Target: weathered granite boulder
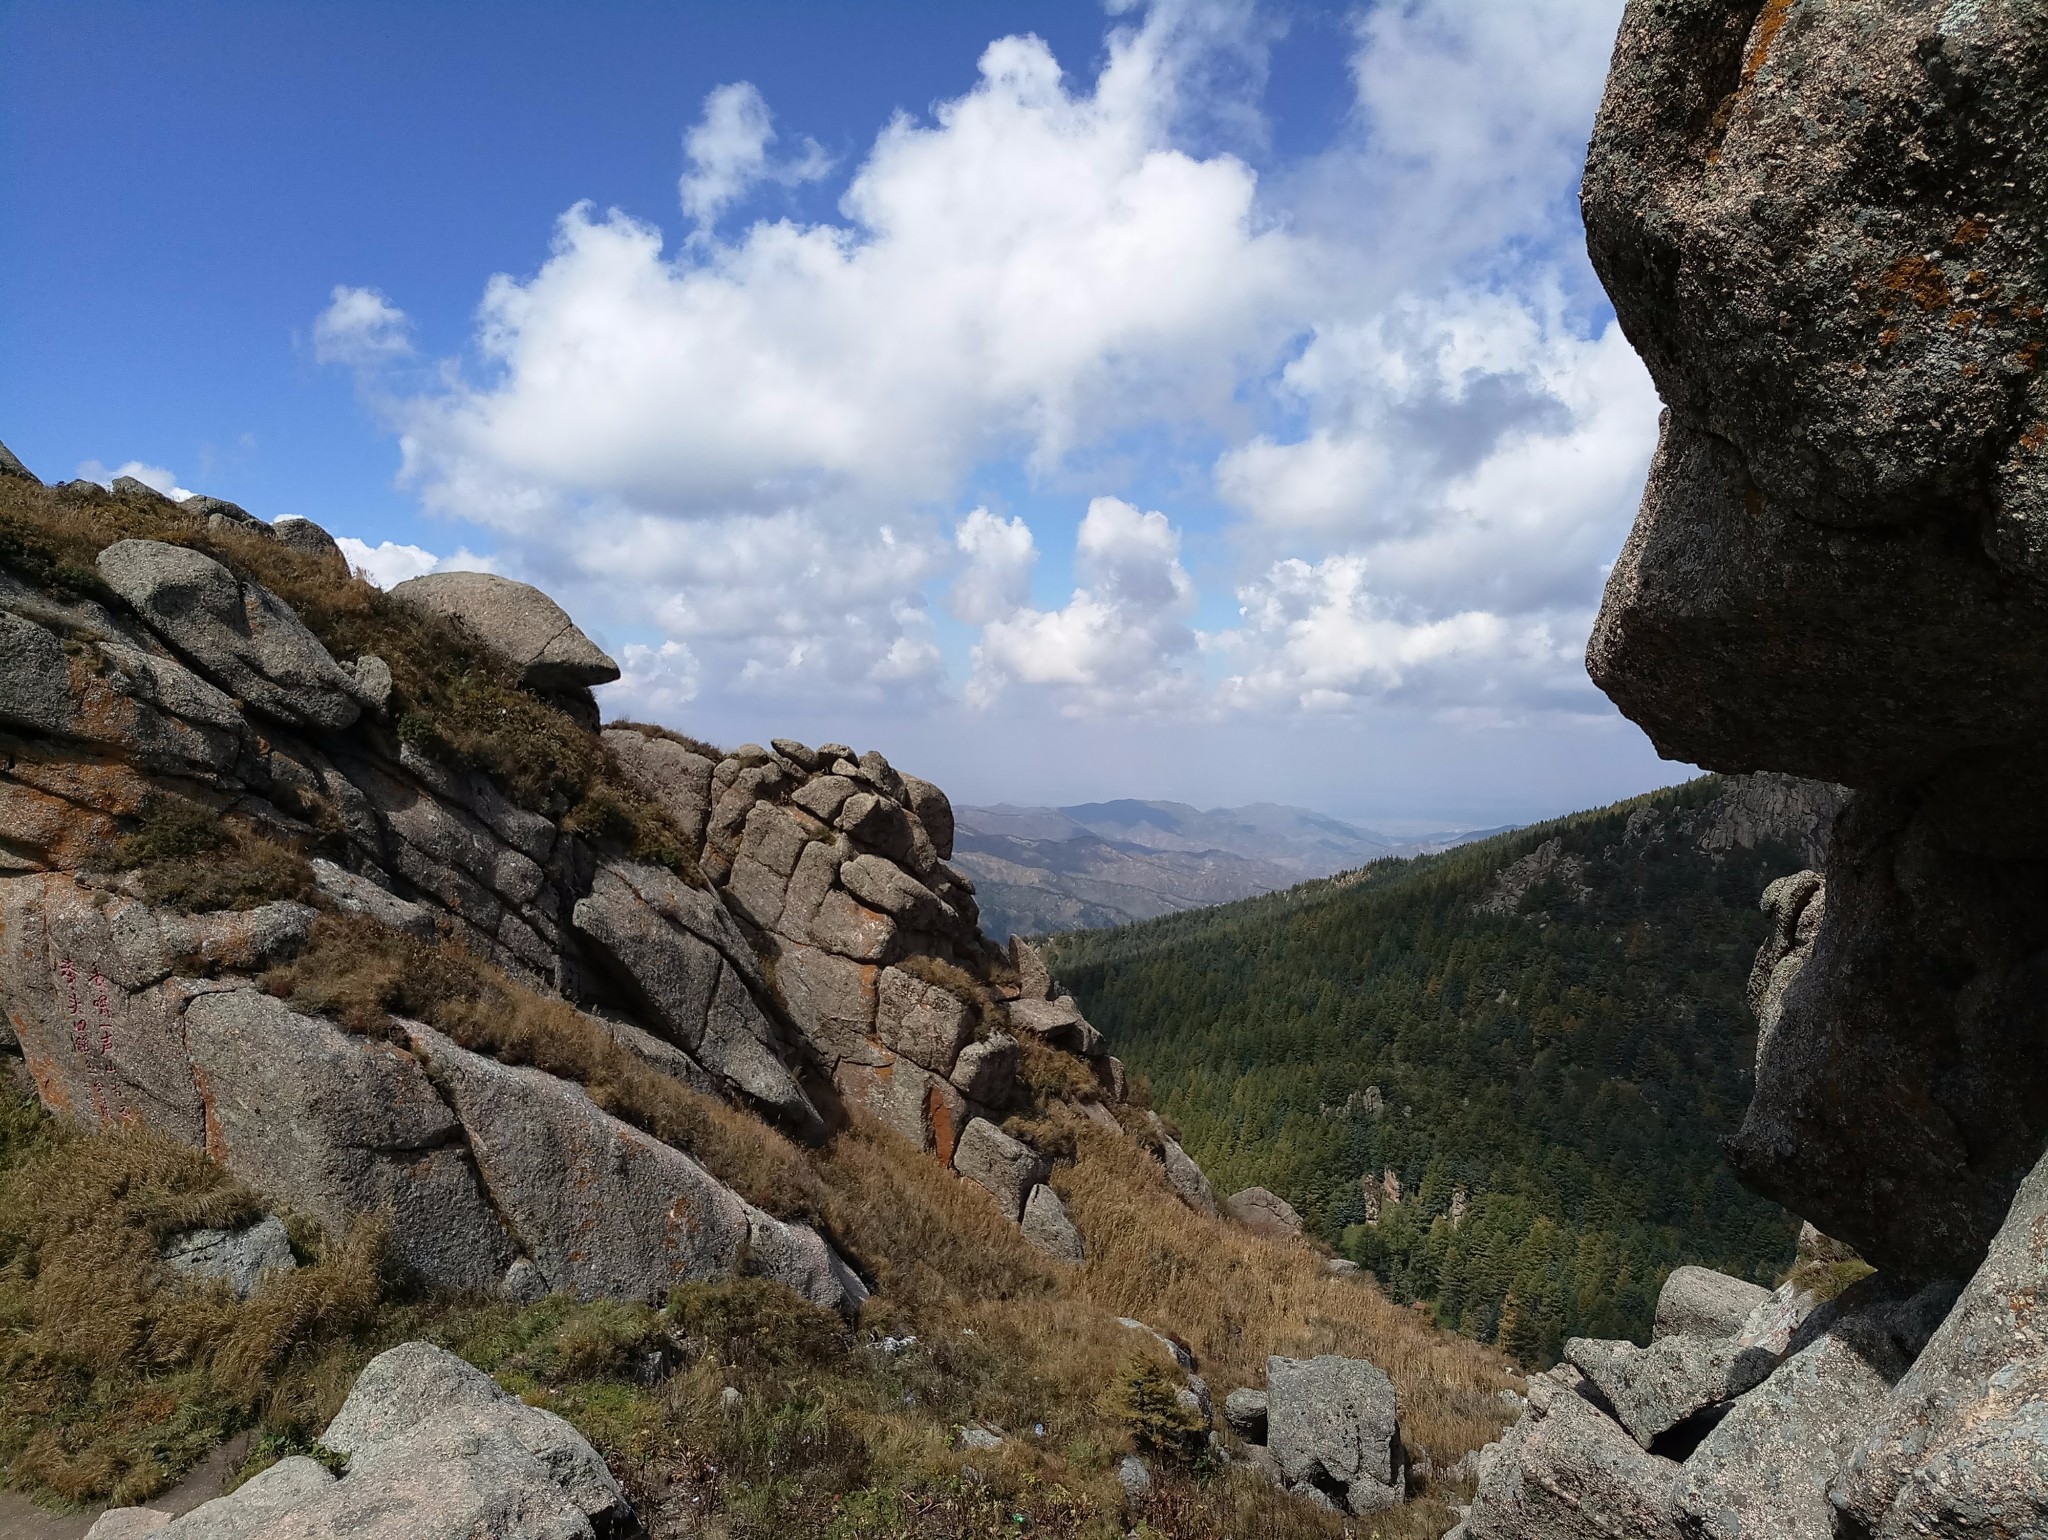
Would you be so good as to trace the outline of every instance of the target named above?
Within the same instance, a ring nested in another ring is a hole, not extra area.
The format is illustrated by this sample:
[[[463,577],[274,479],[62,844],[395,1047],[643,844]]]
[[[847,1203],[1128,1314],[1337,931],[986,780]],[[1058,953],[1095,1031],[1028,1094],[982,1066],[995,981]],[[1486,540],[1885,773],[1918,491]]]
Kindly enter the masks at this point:
[[[1081,1234],[1073,1223],[1057,1193],[1048,1185],[1041,1183],[1030,1190],[1023,1207],[1021,1225],[1025,1239],[1038,1250],[1055,1260],[1078,1266],[1086,1261],[1086,1248]]]
[[[297,1266],[284,1223],[273,1214],[238,1230],[212,1229],[193,1230],[172,1238],[163,1249],[164,1263],[173,1273],[188,1279],[225,1282],[241,1298],[249,1298],[268,1274],[292,1270]]]
[[[1284,1482],[1292,1489],[1319,1492],[1350,1514],[1363,1515],[1399,1505],[1406,1494],[1406,1458],[1401,1443],[1397,1401],[1392,1384],[1378,1368],[1365,1361],[1325,1355],[1309,1359],[1269,1357],[1267,1367],[1268,1444]]]
[[[1764,1348],[1743,1346],[1733,1337],[1670,1336],[1645,1349],[1627,1341],[1567,1341],[1565,1359],[1581,1370],[1614,1410],[1617,1419],[1645,1450],[1653,1449],[1660,1438],[1701,1413],[1724,1404],[1765,1380],[1777,1363],[1777,1356]]]
[[[634,788],[666,811],[684,834],[692,856],[701,848],[710,808],[713,761],[673,740],[626,729],[609,729],[603,735],[604,744],[614,753],[622,771]]]
[[[1838,822],[1825,890],[1812,889],[1793,922],[1793,941],[1757,993],[1761,1014],[1754,1095],[1727,1153],[1743,1180],[1852,1246],[1875,1267],[1956,1278],[1973,1271],[2002,1222],[2013,1193],[2048,1141],[2048,1063],[2032,1049],[2048,1026],[2048,998],[2038,984],[2048,946],[2048,864],[1964,852],[1941,830],[1941,801],[1916,793],[1860,793]],[[1809,940],[1798,937],[1818,908]]]
[[[560,1416],[522,1403],[475,1368],[436,1347],[414,1341],[386,1351],[367,1366],[320,1441],[323,1447],[348,1458],[347,1473],[338,1479],[316,1460],[296,1456],[156,1532],[168,1540],[465,1540],[596,1540],[625,1533],[633,1518],[626,1497],[593,1448]]]
[[[432,1029],[413,1024],[407,1035],[460,1120],[494,1204],[550,1287],[584,1298],[639,1298],[660,1304],[677,1284],[751,1273],[785,1283],[818,1305],[854,1310],[867,1291],[813,1231],[776,1220],[752,1207],[689,1157],[600,1110],[581,1088],[535,1069],[505,1065],[460,1048]]]
[[[745,938],[714,895],[685,883],[664,869],[626,862],[607,862],[597,869],[590,893],[574,905],[573,922],[649,1021],[701,1065],[808,1137],[822,1128],[822,1119],[784,1061],[779,1034],[755,1001],[747,984],[759,985],[758,963]]]
[[[155,541],[130,539],[107,546],[96,559],[100,575],[156,634],[228,694],[271,717],[296,726],[331,731],[349,727],[361,713],[356,684],[284,602],[258,584],[242,582],[218,562],[196,550]]]
[[[1693,1540],[1743,1540],[1766,1534],[1786,1540],[1826,1540],[1835,1534],[1835,1514],[1828,1500],[1828,1487],[1877,1418],[1889,1392],[1935,1327],[1955,1293],[1952,1285],[1932,1284],[1915,1295],[1887,1280],[1872,1278],[1816,1313],[1793,1341],[1794,1351],[1760,1386],[1738,1400],[1686,1460],[1673,1492],[1684,1526]]]
[[[503,1206],[486,1198],[456,1118],[414,1056],[395,1046],[347,1033],[328,1021],[303,1015],[251,988],[198,994],[182,1017],[193,1077],[204,1106],[204,1147],[257,1192],[339,1232],[360,1215],[390,1214],[394,1253],[433,1282],[483,1289],[496,1283],[517,1252],[497,1218]]]
[[[1673,1269],[1661,1289],[1655,1315],[1653,1339],[1677,1336],[1713,1338],[1731,1337],[1739,1333],[1751,1313],[1771,1296],[1768,1289],[1703,1267],[1683,1266]]]
[[[1167,1130],[1167,1126],[1155,1112],[1147,1111],[1147,1122],[1157,1142],[1157,1153],[1163,1165],[1168,1184],[1181,1200],[1196,1211],[1213,1216],[1220,1212],[1212,1184],[1197,1164]]]
[[[2048,1325],[2040,1317],[2039,1294],[2048,1280],[2048,1157],[2028,1177],[1983,1264],[1910,1368],[1886,1396],[1875,1421],[1830,1491],[1835,1508],[1880,1540],[2048,1533]]]
[[[1531,1381],[1527,1413],[1481,1460],[1478,1491],[1463,1524],[1470,1540],[1679,1540],[1671,1493],[1680,1468],[1675,1462],[1647,1453],[1580,1393],[1581,1376],[1567,1366]]]
[[[348,569],[346,559],[335,540],[322,526],[303,516],[286,515],[278,518],[271,526],[271,531],[278,543],[334,568],[339,573],[346,573]]]
[[[1590,657],[1596,678],[1667,752],[1719,769],[1775,768],[1860,786],[1918,776],[1968,747],[2037,737],[2029,702],[2048,678],[2039,611],[2005,596],[2002,580],[2039,581],[2048,387],[2036,365],[2048,331],[2038,303],[2048,246],[2030,197],[2047,159],[2048,76],[2038,22],[2026,4],[1667,5],[1640,0],[1627,9],[1587,163],[1582,196],[1592,260],[1671,412],[1641,520],[1611,584]]]
[[[0,476],[7,476],[40,485],[40,481],[18,458],[4,443],[0,443]]]
[[[1284,1198],[1261,1187],[1242,1189],[1222,1201],[1223,1212],[1229,1217],[1260,1234],[1276,1238],[1300,1234],[1304,1225],[1301,1217]]]
[[[983,1118],[975,1118],[966,1124],[953,1155],[954,1168],[989,1192],[1003,1212],[1013,1220],[1021,1219],[1028,1193],[1049,1176],[1049,1165],[1043,1156]]]
[[[554,601],[537,588],[489,573],[445,572],[422,575],[393,586],[392,596],[459,621],[518,668],[521,683],[538,690],[553,692],[580,689],[617,680],[621,674],[615,662],[601,651]]]

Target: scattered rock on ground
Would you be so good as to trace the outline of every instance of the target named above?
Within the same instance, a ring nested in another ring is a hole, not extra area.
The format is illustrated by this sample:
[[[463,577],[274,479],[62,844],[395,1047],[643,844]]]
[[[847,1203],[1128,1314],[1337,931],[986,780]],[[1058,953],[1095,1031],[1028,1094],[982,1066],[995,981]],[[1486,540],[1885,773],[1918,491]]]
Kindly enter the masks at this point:
[[[1384,1373],[1368,1362],[1325,1354],[1308,1360],[1270,1356],[1267,1362],[1268,1446],[1289,1489],[1320,1492],[1351,1514],[1363,1515],[1398,1505],[1406,1496],[1406,1470],[1395,1391]]]
[[[226,1282],[241,1299],[251,1296],[268,1273],[292,1270],[296,1265],[284,1223],[273,1214],[239,1230],[205,1229],[190,1231],[172,1238],[164,1247],[164,1262],[173,1272],[188,1278]]]
[[[1300,1234],[1304,1225],[1301,1217],[1285,1199],[1265,1188],[1253,1187],[1238,1191],[1223,1200],[1223,1211],[1231,1218],[1260,1234],[1277,1238]]]

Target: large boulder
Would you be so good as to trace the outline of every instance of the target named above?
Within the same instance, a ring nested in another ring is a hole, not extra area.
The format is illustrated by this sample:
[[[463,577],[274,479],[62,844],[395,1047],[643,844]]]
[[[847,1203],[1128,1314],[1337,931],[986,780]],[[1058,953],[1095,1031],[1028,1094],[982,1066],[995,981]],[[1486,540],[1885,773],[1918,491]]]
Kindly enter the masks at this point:
[[[2048,1062],[2035,1050],[2048,1023],[2039,959],[2048,951],[2048,813],[2038,701],[2048,681],[2048,240],[2034,192],[2048,171],[2048,35],[2025,0],[1733,4],[1631,0],[1582,181],[1589,252],[1668,409],[1635,529],[1614,568],[1587,653],[1591,675],[1667,756],[1725,771],[1780,770],[1859,788],[1839,822],[1821,911],[1784,894],[1759,998],[1767,1007],[1752,1109],[1729,1154],[1746,1183],[1808,1217],[1883,1269],[1961,1277],[1977,1265],[2048,1134]]]
[[[100,575],[156,634],[218,686],[253,709],[294,726],[334,732],[352,725],[361,714],[356,677],[340,666],[288,605],[259,584],[242,582],[224,566],[198,551],[151,540],[126,539],[107,546],[96,559]]]
[[[1875,1266],[1933,1277],[1963,1277],[1975,1269],[2048,1137],[2048,1058],[2035,1051],[2048,1024],[2041,960],[2048,952],[2048,864],[1964,851],[1943,829],[1942,800],[1917,794],[1860,792],[1839,821],[1825,884],[1773,886],[1777,935],[1766,944],[1754,993],[1760,1013],[1754,1093],[1727,1153],[1743,1180],[1852,1246]]]
[[[1267,1443],[1283,1481],[1292,1488],[1321,1493],[1353,1515],[1365,1515],[1398,1505],[1406,1495],[1406,1470],[1395,1391],[1384,1373],[1368,1362],[1325,1354],[1308,1360],[1270,1356],[1267,1363]]]
[[[866,1290],[812,1230],[778,1221],[751,1206],[686,1155],[600,1110],[581,1088],[536,1069],[505,1065],[462,1049],[434,1030],[415,1024],[408,1029],[413,1049],[427,1062],[468,1137],[490,1195],[550,1288],[584,1298],[638,1298],[660,1304],[677,1285],[750,1273],[783,1282],[818,1305],[856,1309]]]
[[[2048,577],[2048,434],[2048,382],[2033,362],[2048,340],[2040,299],[2048,247],[2032,191],[2048,167],[2048,51],[2031,5],[2005,0],[1969,4],[1683,5],[1637,0],[1626,10],[1581,192],[1591,257],[1670,411],[1640,523],[1613,577],[1590,655],[1596,678],[1670,755],[1724,770],[1774,768],[1859,786],[1918,776],[1967,748],[2038,737],[2032,703],[2048,680],[2041,611],[2008,586]]]
[[[1531,1381],[1528,1407],[1523,1419],[1481,1457],[1478,1490],[1464,1523],[1469,1540],[1680,1540],[1673,1513],[1672,1488],[1681,1468],[1672,1461],[1644,1452],[1624,1431],[1595,1408],[1581,1390],[1582,1378],[1568,1366]]]
[[[1301,1217],[1285,1199],[1265,1188],[1253,1187],[1238,1191],[1222,1201],[1223,1213],[1261,1235],[1278,1238],[1301,1234],[1303,1224]]]
[[[1708,1410],[1722,1406],[1767,1378],[1778,1358],[1765,1348],[1743,1346],[1733,1337],[1711,1339],[1695,1336],[1672,1336],[1657,1340],[1647,1350],[1627,1341],[1572,1340],[1566,1343],[1565,1359],[1584,1373],[1613,1409],[1618,1421],[1646,1450],[1655,1448],[1660,1438]]]
[[[332,1023],[300,1014],[253,988],[199,994],[185,1009],[183,1021],[192,1070],[205,1110],[204,1147],[257,1192],[338,1232],[358,1216],[383,1212],[392,1220],[392,1249],[401,1260],[435,1283],[478,1289],[495,1285],[517,1253],[498,1218],[503,1206],[487,1199],[456,1119],[415,1056],[396,1046],[345,1032]]]
[[[514,665],[524,686],[548,692],[564,692],[610,682],[621,677],[617,664],[597,647],[552,599],[535,587],[491,574],[470,572],[443,572],[419,576],[393,586],[392,596],[438,614],[455,618]]]
[[[2048,1533],[2048,1324],[2042,1320],[2039,1296],[2048,1279],[2048,1157],[2043,1157],[2025,1183],[1982,1265],[1905,1375],[1896,1383],[1831,1494],[1837,1508],[1878,1540]]]
[[[594,1540],[627,1532],[633,1514],[624,1493],[589,1443],[558,1415],[525,1404],[464,1361],[423,1342],[410,1342],[384,1352],[366,1367],[320,1441],[324,1448],[347,1458],[347,1473],[337,1479],[321,1463],[303,1456],[287,1459],[241,1487],[156,1531],[161,1540],[474,1540]]]
[[[1020,1221],[1028,1194],[1050,1174],[1049,1163],[1037,1152],[983,1118],[975,1118],[968,1122],[953,1153],[954,1168],[986,1190],[1009,1219]]]
[[[779,1034],[757,1004],[748,984],[761,987],[759,965],[741,932],[715,895],[685,883],[667,870],[630,862],[605,862],[596,872],[590,893],[573,906],[573,923],[643,1016],[699,1064],[806,1136],[822,1129],[822,1120],[785,1061]]]
[[[1688,1265],[1672,1269],[1661,1289],[1654,1318],[1653,1338],[1684,1336],[1711,1338],[1731,1337],[1738,1333],[1752,1312],[1770,1297],[1769,1289],[1706,1268]]]
[[[1757,1388],[1738,1400],[1687,1459],[1674,1491],[1678,1509],[1692,1540],[1743,1540],[1766,1534],[1777,1540],[1829,1540],[1837,1531],[1827,1489],[1879,1414],[1891,1387],[1900,1378],[1954,1297],[1953,1285],[1933,1284],[1914,1294],[1887,1280],[1872,1278],[1815,1314],[1794,1340],[1794,1352]]]

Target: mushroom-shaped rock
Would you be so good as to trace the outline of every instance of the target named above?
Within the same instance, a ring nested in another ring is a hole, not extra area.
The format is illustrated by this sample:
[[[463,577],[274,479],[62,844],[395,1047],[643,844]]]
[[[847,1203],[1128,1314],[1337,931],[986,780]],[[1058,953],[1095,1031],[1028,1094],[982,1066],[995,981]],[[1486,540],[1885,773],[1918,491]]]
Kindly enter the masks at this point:
[[[1394,1387],[1383,1372],[1367,1361],[1324,1355],[1309,1359],[1270,1357],[1267,1363],[1268,1446],[1288,1487],[1320,1492],[1351,1514],[1362,1515],[1398,1505],[1405,1498],[1406,1470]]]
[[[432,573],[402,582],[391,590],[393,596],[460,621],[517,667],[522,684],[542,691],[566,691],[611,682],[621,677],[617,664],[599,649],[552,599],[535,587],[491,574],[467,572]]]
[[[1043,1156],[983,1118],[975,1118],[966,1125],[954,1152],[953,1162],[956,1169],[989,1192],[1003,1211],[1013,1221],[1021,1219],[1028,1194],[1049,1175],[1049,1165]]]
[[[1751,1313],[1771,1296],[1768,1289],[1703,1267],[1683,1266],[1671,1270],[1658,1297],[1653,1335],[1657,1339],[1674,1336],[1715,1338],[1736,1336]]]
[[[295,726],[332,731],[352,726],[360,714],[357,680],[345,672],[288,605],[260,585],[239,580],[229,569],[197,550],[150,540],[128,539],[102,549],[96,563],[101,576],[157,634],[213,682],[254,709]]]
[[[1303,1223],[1301,1217],[1285,1199],[1263,1187],[1251,1187],[1232,1194],[1222,1202],[1225,1215],[1262,1235],[1277,1238],[1301,1234]]]

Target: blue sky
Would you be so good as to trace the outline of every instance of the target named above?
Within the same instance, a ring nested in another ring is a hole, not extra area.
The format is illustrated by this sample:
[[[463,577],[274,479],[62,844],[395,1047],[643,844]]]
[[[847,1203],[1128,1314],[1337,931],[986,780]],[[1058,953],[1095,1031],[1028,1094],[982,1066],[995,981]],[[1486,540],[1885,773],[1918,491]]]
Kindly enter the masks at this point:
[[[969,801],[1067,801],[1124,795],[1299,802],[1392,828],[1525,820],[1678,778],[1585,682],[1577,657],[1654,442],[1656,401],[1585,267],[1573,198],[1620,0],[1417,0],[1373,6],[1208,0],[1139,5],[104,5],[0,5],[0,195],[16,213],[0,240],[0,437],[47,480],[138,466],[165,485],[319,519],[386,582],[432,565],[482,565],[543,584],[627,665],[607,705],[730,742],[781,734],[875,746]]]

